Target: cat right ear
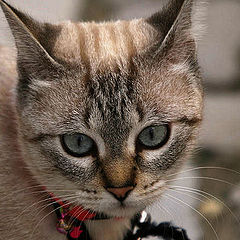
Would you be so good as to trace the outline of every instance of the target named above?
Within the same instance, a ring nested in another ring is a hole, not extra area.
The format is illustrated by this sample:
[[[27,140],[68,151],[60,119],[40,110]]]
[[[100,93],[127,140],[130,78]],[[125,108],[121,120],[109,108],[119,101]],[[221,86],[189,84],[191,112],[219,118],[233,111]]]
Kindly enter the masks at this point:
[[[164,56],[169,60],[170,58],[172,62],[186,61],[187,58],[196,54],[196,41],[201,33],[202,24],[205,12],[205,5],[204,1],[200,0],[168,0],[168,4],[160,11],[155,14],[146,20],[146,22],[159,32],[158,38],[154,40],[155,42],[152,56],[157,57],[157,56],[164,57]]]
[[[26,80],[27,77],[38,75],[43,77],[48,74],[52,71],[60,66],[51,54],[53,47],[54,41],[58,35],[60,29],[56,26],[50,24],[46,24],[40,23],[35,20],[29,16],[23,13],[11,6],[3,0],[0,0],[0,5],[5,15],[14,37],[17,49],[17,59],[20,81],[22,77]]]

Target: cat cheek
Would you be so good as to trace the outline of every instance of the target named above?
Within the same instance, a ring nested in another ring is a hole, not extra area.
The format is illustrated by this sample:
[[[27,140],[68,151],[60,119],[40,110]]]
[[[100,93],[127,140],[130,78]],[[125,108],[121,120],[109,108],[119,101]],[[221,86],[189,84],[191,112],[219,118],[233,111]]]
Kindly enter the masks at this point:
[[[92,166],[94,159],[90,156],[86,157],[78,158],[71,159],[71,162],[75,165],[82,168],[87,169],[91,166]]]

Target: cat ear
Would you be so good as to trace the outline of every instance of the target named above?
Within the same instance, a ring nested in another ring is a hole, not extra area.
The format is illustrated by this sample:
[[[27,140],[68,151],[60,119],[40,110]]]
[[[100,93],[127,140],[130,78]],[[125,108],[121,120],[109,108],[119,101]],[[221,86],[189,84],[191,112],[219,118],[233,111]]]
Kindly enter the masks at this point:
[[[166,6],[159,12],[155,14],[146,20],[147,23],[154,27],[159,33],[160,37],[156,40],[157,44],[154,45],[155,56],[159,55],[171,57],[171,60],[185,60],[192,55],[196,53],[196,41],[199,37],[199,33],[201,32],[201,20],[203,16],[204,11],[203,10],[204,6],[202,0],[170,0],[167,6]]]
[[[16,9],[8,4],[4,1],[0,0],[0,5],[5,15],[14,37],[18,53],[17,58],[19,74],[20,81],[22,76],[26,81],[26,76],[43,75],[59,66],[59,65],[54,59],[52,55],[51,57],[51,52],[53,48],[54,41],[59,31],[58,27],[50,24],[46,24],[40,23],[36,21],[32,18]]]

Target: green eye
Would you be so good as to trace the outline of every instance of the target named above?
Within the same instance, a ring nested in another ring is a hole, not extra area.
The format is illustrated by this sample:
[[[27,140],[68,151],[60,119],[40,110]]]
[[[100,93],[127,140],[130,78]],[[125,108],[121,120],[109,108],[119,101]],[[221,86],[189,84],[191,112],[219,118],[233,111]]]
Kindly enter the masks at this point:
[[[161,147],[168,141],[169,137],[169,126],[167,125],[161,125],[157,126],[151,126],[146,128],[140,133],[138,137],[138,141],[143,148],[152,149],[156,149]]]
[[[77,133],[75,134],[66,134],[61,137],[61,142],[64,150],[69,154],[76,157],[81,157],[89,155],[93,153],[94,149],[94,141],[89,137],[83,134],[79,134]]]

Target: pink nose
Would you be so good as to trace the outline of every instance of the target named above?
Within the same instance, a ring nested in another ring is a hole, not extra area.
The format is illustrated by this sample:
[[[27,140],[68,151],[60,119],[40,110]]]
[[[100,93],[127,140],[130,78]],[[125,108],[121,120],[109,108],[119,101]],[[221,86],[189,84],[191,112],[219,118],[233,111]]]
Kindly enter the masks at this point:
[[[134,186],[127,186],[129,187],[115,188],[107,188],[106,190],[112,194],[113,194],[116,199],[122,202],[123,201],[125,200],[128,195],[134,188]]]

